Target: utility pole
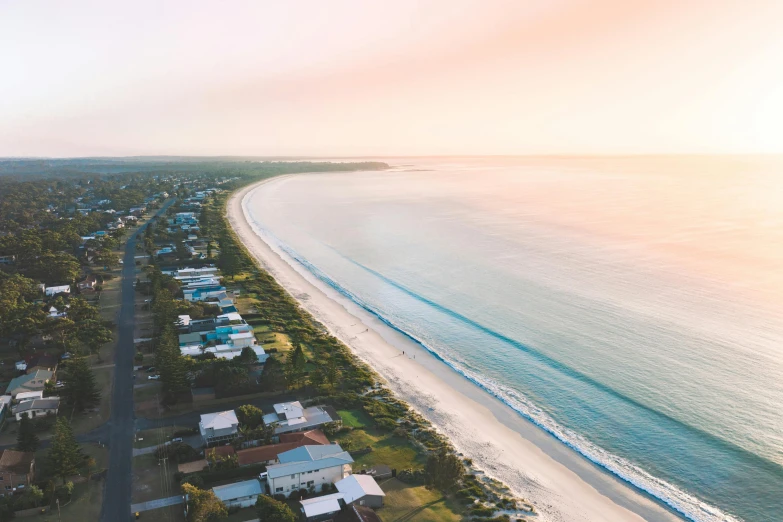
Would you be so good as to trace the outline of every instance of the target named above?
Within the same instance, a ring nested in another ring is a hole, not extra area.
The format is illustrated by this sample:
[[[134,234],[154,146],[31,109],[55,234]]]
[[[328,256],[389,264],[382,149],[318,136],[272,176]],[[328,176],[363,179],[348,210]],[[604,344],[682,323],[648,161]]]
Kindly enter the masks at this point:
[[[56,499],[56,503],[58,511],[58,522],[61,522],[61,518],[60,505],[59,499],[60,498]]]

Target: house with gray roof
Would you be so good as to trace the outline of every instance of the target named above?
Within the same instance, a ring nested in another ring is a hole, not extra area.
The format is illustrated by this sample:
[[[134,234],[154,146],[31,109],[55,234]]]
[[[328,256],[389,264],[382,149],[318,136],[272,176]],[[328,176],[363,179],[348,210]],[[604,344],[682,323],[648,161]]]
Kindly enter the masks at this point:
[[[341,418],[333,407],[323,405],[304,408],[298,400],[294,402],[280,403],[274,405],[274,413],[265,414],[263,418],[266,425],[275,424],[275,435],[303,431],[307,431],[319,428],[324,425],[333,422],[342,423]]]
[[[31,419],[48,415],[57,415],[59,409],[60,401],[60,397],[50,397],[46,398],[29,400],[22,402],[12,409],[12,411],[17,421],[21,420],[22,416],[26,414]]]
[[[291,492],[303,489],[318,491],[322,489],[324,484],[332,484],[350,475],[352,471],[351,465],[354,461],[348,452],[343,450],[337,443],[329,445],[308,445],[278,454],[279,464],[274,464],[267,467],[267,479],[271,494],[282,494],[288,496]]]

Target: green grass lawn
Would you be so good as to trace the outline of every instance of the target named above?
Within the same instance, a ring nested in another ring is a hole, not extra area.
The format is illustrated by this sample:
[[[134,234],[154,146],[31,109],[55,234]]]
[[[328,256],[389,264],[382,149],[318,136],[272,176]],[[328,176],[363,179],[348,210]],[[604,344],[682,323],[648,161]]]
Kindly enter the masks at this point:
[[[344,424],[342,425],[355,428],[366,428],[373,425],[373,420],[362,410],[355,409],[351,410],[337,410]]]
[[[385,464],[399,470],[410,468],[416,469],[424,467],[424,460],[418,455],[416,450],[408,440],[392,436],[391,434],[355,429],[351,431],[339,433],[335,438],[335,442],[348,445],[351,452],[370,446],[374,451],[361,455],[354,455],[354,462],[353,466],[354,472],[380,464]]]
[[[383,507],[376,512],[384,522],[442,522],[458,521],[463,519],[461,506],[453,500],[444,498],[438,490],[429,490],[424,486],[410,486],[395,479],[382,480],[381,486],[386,494]]]

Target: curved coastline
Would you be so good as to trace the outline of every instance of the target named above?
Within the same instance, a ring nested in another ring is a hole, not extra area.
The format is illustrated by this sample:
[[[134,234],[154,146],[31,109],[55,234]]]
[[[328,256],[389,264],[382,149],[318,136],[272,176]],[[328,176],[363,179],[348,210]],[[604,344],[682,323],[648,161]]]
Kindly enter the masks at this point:
[[[659,521],[682,520],[679,516],[625,481],[586,459],[591,457],[546,427],[536,423],[533,418],[478,378],[465,373],[367,307],[327,278],[318,276],[316,267],[308,267],[306,261],[287,251],[264,231],[259,229],[248,216],[245,201],[251,192],[267,182],[280,183],[285,176],[253,184],[234,193],[228,203],[228,218],[235,231],[251,253],[301,305],[382,376],[396,394],[429,420],[482,469],[534,503],[540,511],[540,520],[566,521],[619,520],[644,520]],[[694,520],[701,520],[697,513],[689,513]]]

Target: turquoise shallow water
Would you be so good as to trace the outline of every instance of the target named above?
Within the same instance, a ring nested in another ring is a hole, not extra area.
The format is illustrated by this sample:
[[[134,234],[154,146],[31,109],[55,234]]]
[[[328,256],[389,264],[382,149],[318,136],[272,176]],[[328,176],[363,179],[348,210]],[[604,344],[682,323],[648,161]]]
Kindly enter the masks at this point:
[[[774,160],[751,158],[587,158],[388,160],[397,166],[391,172],[304,175],[277,180],[252,193],[246,203],[252,220],[285,250],[324,281],[423,344],[465,376],[490,391],[583,455],[645,490],[693,520],[783,521],[783,196],[783,166]]]

